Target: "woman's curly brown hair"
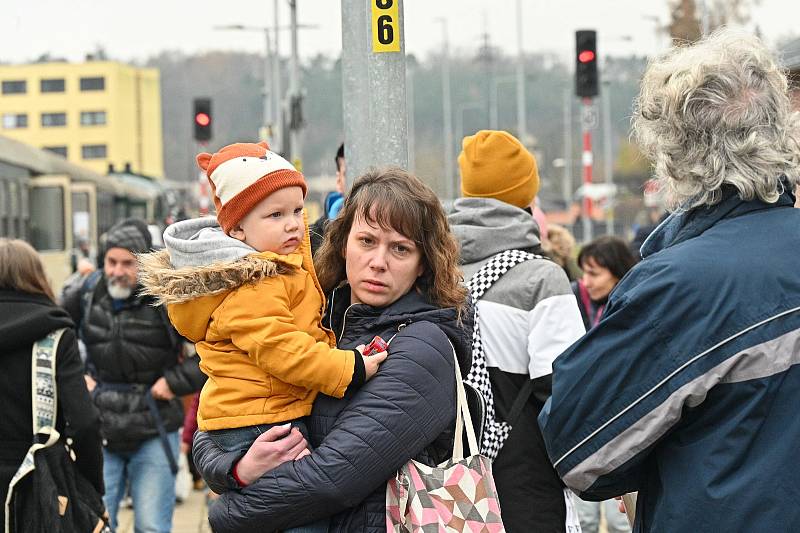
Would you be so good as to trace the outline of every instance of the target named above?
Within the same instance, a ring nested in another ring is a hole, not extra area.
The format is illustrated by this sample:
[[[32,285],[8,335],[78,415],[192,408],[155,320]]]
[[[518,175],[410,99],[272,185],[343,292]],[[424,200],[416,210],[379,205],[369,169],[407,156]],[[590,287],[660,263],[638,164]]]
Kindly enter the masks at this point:
[[[428,299],[430,303],[443,308],[452,307],[457,309],[460,315],[466,304],[466,289],[461,283],[463,276],[459,266],[459,247],[450,230],[445,213],[435,193],[418,178],[399,168],[387,167],[369,171],[355,181],[337,218],[328,222],[324,241],[315,257],[315,267],[323,290],[328,293],[346,278],[345,257],[346,244],[353,223],[356,217],[387,230],[393,230],[414,241],[421,251],[424,272],[415,285]]]

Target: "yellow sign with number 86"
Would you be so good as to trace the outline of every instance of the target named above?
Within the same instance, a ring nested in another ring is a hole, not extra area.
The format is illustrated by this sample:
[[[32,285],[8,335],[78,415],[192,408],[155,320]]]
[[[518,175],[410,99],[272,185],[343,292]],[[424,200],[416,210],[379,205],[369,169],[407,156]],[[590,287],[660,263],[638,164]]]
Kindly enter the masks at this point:
[[[386,52],[400,52],[400,41],[399,10],[396,0],[372,0],[372,32],[373,52],[377,53]]]

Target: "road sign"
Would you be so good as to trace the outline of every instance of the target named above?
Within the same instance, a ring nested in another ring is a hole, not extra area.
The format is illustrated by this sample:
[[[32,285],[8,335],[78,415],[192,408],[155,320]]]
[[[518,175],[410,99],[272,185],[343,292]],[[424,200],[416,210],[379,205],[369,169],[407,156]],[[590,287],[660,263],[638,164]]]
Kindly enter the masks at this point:
[[[372,34],[373,52],[377,53],[388,52],[401,52],[400,37],[399,12],[396,0],[372,0]]]

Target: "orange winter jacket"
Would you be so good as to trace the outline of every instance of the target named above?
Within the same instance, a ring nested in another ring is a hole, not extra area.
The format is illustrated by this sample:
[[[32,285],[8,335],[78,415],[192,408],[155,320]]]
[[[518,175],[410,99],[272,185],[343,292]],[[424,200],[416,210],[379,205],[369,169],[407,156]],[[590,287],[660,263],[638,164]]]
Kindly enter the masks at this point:
[[[140,278],[146,290],[167,304],[169,318],[181,335],[194,342],[201,360],[200,366],[208,379],[201,393],[198,414],[198,428],[205,431],[287,421],[308,415],[318,391],[341,398],[353,378],[355,359],[354,351],[336,349],[334,333],[322,328],[321,321],[325,299],[314,271],[307,238],[297,251],[286,256],[268,252],[255,253],[233,262],[172,269],[167,251],[156,252],[140,257]]]

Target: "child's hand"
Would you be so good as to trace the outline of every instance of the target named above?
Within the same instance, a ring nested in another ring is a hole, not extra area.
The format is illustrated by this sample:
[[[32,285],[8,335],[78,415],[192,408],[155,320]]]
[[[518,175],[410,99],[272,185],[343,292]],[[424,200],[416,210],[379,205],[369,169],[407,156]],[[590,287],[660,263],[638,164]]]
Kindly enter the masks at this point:
[[[388,356],[388,352],[382,351],[369,356],[362,356],[364,362],[365,370],[365,380],[369,380],[377,371],[380,364],[385,361]]]

